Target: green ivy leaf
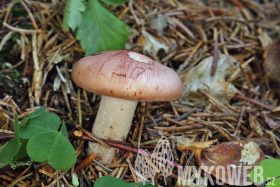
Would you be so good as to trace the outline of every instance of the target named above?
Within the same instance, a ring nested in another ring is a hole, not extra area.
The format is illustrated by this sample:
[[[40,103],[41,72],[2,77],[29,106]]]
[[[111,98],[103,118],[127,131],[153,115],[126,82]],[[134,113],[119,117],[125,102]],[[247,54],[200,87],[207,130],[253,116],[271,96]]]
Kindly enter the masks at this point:
[[[28,120],[33,118],[37,118],[35,117],[39,116],[45,112],[47,108],[46,106],[43,106],[41,107],[30,114],[24,118],[21,122],[21,126],[22,126],[27,123]]]
[[[59,132],[46,132],[44,133],[38,134],[31,137],[27,145],[27,152],[30,158],[35,161],[38,162],[42,162],[47,161],[50,166],[56,169],[61,170],[66,170],[71,168],[76,162],[76,154],[74,149],[70,142]]]
[[[28,118],[27,125],[26,125],[20,128],[20,134],[19,132],[20,138],[26,139],[29,139],[34,135],[41,133],[48,132],[56,132],[60,125],[60,118],[56,115],[52,113],[42,113],[42,114],[33,118],[29,119]]]
[[[129,1],[127,0],[101,0],[104,2],[111,5],[116,5],[114,6],[118,5],[121,5]]]
[[[64,14],[62,27],[67,31],[69,31],[69,26],[73,31],[81,24],[82,20],[82,13],[80,13],[85,11],[85,6],[81,0],[67,0],[66,3]]]
[[[124,49],[127,38],[130,34],[127,30],[129,27],[112,14],[109,10],[102,6],[98,0],[89,0],[85,11],[83,14],[82,22],[77,31],[76,39],[81,40],[81,44],[82,48],[86,50],[86,55],[87,55],[104,51],[113,50]]]
[[[258,177],[259,175],[257,174],[261,172],[260,169],[256,168],[250,171],[250,179],[255,182],[261,182],[268,181],[266,180],[273,178],[271,177],[276,177],[280,176],[280,159],[276,159],[272,158],[270,159],[266,159],[261,161],[259,165],[260,166],[261,166],[263,170],[262,177]],[[256,172],[256,176],[255,174]],[[276,182],[276,179],[275,180]]]
[[[111,187],[109,186],[120,187],[131,187],[131,185],[120,179],[113,177],[109,175],[107,175],[105,176],[100,178],[96,180],[95,185],[94,183],[94,187],[102,187],[106,186]]]

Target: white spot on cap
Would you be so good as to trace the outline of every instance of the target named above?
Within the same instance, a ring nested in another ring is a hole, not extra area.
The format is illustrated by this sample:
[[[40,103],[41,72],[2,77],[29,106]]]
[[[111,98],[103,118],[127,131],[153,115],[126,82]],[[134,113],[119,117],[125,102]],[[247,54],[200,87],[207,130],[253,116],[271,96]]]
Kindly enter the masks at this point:
[[[153,64],[153,60],[148,57],[145,56],[135,52],[129,52],[128,55],[130,58],[136,61],[142,62],[146,64]]]

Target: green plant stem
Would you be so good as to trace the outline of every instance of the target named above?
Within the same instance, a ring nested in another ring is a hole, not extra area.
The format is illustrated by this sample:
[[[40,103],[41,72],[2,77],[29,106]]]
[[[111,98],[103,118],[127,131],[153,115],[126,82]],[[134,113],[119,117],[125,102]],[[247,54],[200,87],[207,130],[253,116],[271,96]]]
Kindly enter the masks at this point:
[[[59,181],[58,170],[56,168],[56,177],[57,187],[61,186],[59,185]]]
[[[9,187],[13,187],[14,186],[19,182],[32,175],[34,174],[32,173],[30,173],[26,175],[19,178],[12,183]]]

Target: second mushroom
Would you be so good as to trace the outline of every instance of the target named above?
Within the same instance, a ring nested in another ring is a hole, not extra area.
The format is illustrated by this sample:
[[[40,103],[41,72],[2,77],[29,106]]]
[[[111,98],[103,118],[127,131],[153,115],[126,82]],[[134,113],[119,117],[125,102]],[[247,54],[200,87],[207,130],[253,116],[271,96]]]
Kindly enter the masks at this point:
[[[108,51],[85,57],[80,60],[73,66],[72,73],[72,79],[77,85],[89,91],[102,95],[99,109],[92,130],[93,135],[99,138],[113,140],[122,141],[128,134],[136,108],[138,101],[168,101],[177,100],[182,95],[183,89],[183,85],[178,75],[171,69],[145,56],[135,52],[127,50],[117,50],[115,51]],[[102,158],[101,163],[106,164],[112,163],[116,148],[107,148],[100,144],[96,143],[90,142],[88,148],[88,154],[93,152]]]

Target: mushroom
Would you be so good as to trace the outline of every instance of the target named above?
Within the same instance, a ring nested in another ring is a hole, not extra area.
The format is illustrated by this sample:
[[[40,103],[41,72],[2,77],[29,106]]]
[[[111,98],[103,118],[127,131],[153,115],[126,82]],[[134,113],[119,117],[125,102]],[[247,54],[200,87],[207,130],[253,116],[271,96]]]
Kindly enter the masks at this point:
[[[113,140],[122,141],[128,134],[136,108],[138,101],[166,101],[177,100],[182,95],[183,89],[183,85],[178,75],[171,69],[145,56],[135,52],[127,50],[116,50],[103,52],[90,56],[84,57],[74,64],[72,71],[72,78],[75,84],[86,90],[102,95],[98,112],[92,130],[93,135],[99,138]],[[96,143],[90,142],[88,146],[88,154],[93,152],[102,158],[101,163],[108,164],[112,162],[116,148],[107,148],[100,144]]]

